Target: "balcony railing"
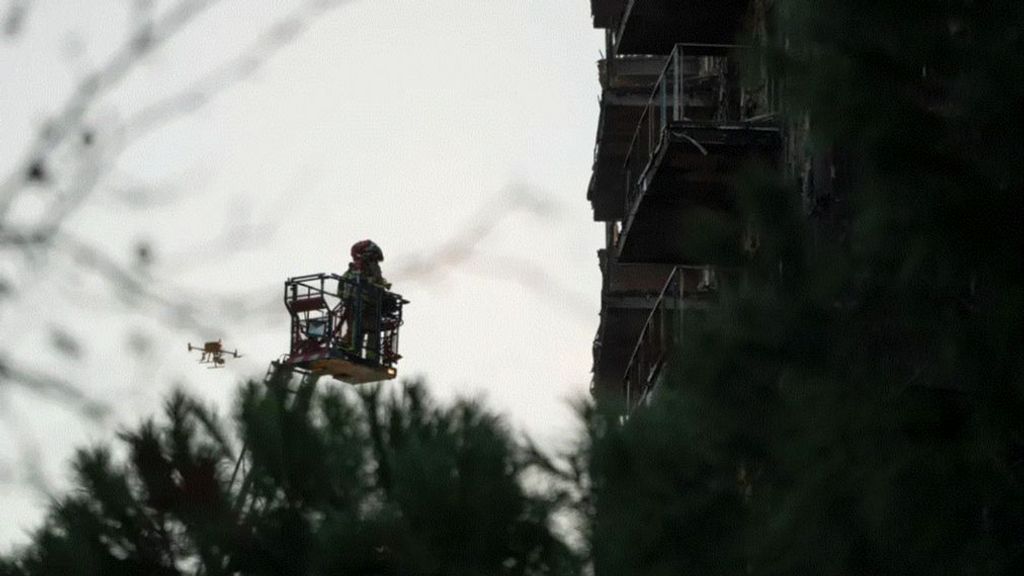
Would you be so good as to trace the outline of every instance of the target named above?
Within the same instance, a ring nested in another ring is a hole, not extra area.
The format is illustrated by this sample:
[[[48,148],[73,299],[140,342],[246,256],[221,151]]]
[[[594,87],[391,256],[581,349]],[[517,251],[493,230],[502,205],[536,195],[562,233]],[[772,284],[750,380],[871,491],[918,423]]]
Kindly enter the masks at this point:
[[[760,85],[744,89],[739,80],[740,58],[747,47],[739,45],[676,44],[664,66],[640,119],[631,141],[623,169],[626,180],[626,206],[627,214],[638,196],[647,189],[652,160],[658,153],[664,141],[667,128],[673,122],[689,122],[714,124],[758,122],[774,117],[774,84],[767,78]]]
[[[717,289],[717,273],[713,267],[677,266],[671,272],[649,315],[636,343],[624,374],[624,388],[627,411],[631,410],[645,399],[661,372],[670,354],[680,341],[683,327],[683,310],[686,300],[695,301],[698,297],[714,294]]]

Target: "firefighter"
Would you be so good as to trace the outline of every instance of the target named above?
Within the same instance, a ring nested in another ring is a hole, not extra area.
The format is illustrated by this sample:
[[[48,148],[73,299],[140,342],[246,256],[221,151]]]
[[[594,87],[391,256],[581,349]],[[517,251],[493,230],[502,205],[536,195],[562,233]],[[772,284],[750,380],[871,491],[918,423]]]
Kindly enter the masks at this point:
[[[339,295],[345,303],[343,322],[347,327],[341,342],[341,346],[357,354],[366,343],[366,359],[376,362],[379,358],[380,336],[380,309],[383,293],[391,287],[382,275],[380,263],[384,258],[381,248],[371,240],[364,240],[353,244],[350,253],[352,261],[339,284]],[[361,310],[357,323],[356,310]]]

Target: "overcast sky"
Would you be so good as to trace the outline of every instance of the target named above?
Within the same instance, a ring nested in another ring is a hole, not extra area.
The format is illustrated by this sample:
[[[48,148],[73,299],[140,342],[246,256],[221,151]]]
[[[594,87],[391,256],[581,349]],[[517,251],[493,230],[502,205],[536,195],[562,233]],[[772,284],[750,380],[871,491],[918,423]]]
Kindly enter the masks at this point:
[[[597,59],[604,40],[591,26],[587,0],[356,0],[321,14],[287,48],[266,55],[261,67],[203,105],[129,145],[107,168],[95,189],[73,213],[62,232],[132,267],[133,245],[152,245],[153,265],[141,271],[167,299],[193,301],[212,334],[182,321],[163,303],[121,294],[104,278],[56,250],[28,263],[4,255],[3,271],[19,291],[0,303],[0,341],[7,357],[42,373],[58,375],[116,409],[101,425],[84,422],[79,408],[11,384],[0,387],[0,549],[25,539],[47,497],[67,483],[67,458],[75,446],[110,438],[119,426],[132,425],[158,409],[161,396],[174,385],[186,386],[228,410],[230,395],[243,377],[261,375],[269,361],[288,351],[287,315],[280,302],[282,281],[288,276],[345,269],[350,244],[367,237],[385,250],[384,273],[411,303],[402,333],[400,376],[424,376],[438,396],[477,395],[508,415],[514,425],[551,446],[570,439],[576,426],[567,399],[588,393],[591,342],[598,322],[600,277],[595,253],[604,238],[585,201],[598,111]],[[34,0],[16,36],[0,39],[0,175],[9,174],[44,121],[66,101],[73,87],[123,43],[133,15],[129,0]],[[128,117],[248,52],[266,28],[304,3],[297,0],[225,0],[156,52],[89,113],[103,144],[105,120]],[[204,370],[185,345],[219,337],[246,355],[227,370]],[[15,211],[30,219],[46,202],[27,193]],[[249,308],[217,306],[221,296],[241,302]]]

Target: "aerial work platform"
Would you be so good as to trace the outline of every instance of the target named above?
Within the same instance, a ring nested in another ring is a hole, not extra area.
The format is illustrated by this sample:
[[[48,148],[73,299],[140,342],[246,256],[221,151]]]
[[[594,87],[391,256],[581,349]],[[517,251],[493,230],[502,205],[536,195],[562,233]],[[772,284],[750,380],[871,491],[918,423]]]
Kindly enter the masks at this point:
[[[397,374],[399,331],[402,324],[402,307],[409,302],[400,296],[362,278],[353,279],[334,274],[315,274],[291,278],[285,282],[284,303],[291,317],[291,344],[289,353],[281,362],[290,367],[332,377],[354,385],[393,379]]]

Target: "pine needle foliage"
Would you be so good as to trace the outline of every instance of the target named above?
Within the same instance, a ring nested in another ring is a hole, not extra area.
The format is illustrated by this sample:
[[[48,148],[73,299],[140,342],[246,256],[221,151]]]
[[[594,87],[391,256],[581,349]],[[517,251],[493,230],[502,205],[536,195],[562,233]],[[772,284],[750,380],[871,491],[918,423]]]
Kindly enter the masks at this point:
[[[784,88],[782,98],[789,129],[809,126],[806,152],[813,157],[840,158],[836,183],[843,193],[814,198],[780,178],[748,173],[741,182],[741,218],[759,232],[759,247],[741,271],[723,278],[720,300],[712,310],[685,316],[683,342],[652,402],[619,427],[610,417],[593,417],[588,450],[593,489],[593,560],[597,576],[682,574],[951,575],[1024,573],[1024,261],[1021,257],[1024,187],[1024,4],[1016,0],[780,0],[775,3],[774,34],[765,54]]]
[[[119,436],[118,450],[102,447],[78,451],[74,461],[75,488],[52,504],[48,519],[28,547],[0,561],[3,576],[82,575],[267,575],[288,574],[517,575],[578,573],[579,560],[549,527],[557,502],[524,488],[524,477],[534,465],[530,450],[516,441],[501,419],[475,402],[463,401],[442,408],[433,403],[422,384],[412,382],[389,394],[377,386],[358,394],[332,387],[318,394],[279,375],[269,384],[250,382],[240,390],[234,424],[246,447],[242,468],[234,474],[238,449],[214,412],[180,391],[167,399],[164,421],[151,420]]]

